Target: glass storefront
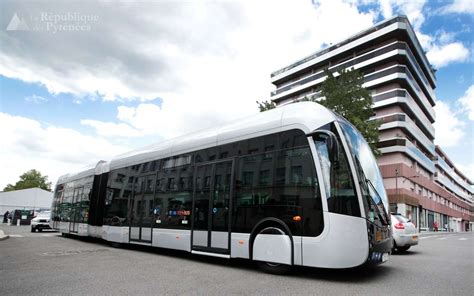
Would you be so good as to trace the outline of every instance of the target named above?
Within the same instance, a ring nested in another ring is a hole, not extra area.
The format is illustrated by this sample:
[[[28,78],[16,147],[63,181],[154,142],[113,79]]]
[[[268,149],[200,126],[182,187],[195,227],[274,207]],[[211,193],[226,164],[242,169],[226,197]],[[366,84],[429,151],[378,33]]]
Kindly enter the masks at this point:
[[[405,216],[411,220],[413,224],[418,227],[418,218],[417,207],[415,206],[410,205],[406,205],[406,214]]]

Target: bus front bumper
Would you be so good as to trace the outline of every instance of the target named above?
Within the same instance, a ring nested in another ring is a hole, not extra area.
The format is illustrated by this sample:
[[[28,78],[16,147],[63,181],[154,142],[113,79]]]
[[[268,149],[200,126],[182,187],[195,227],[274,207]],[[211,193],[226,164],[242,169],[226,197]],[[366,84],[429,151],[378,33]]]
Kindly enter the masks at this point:
[[[370,249],[369,254],[367,261],[368,264],[379,264],[384,263],[388,260],[392,247],[393,242],[391,238],[388,238],[380,242],[374,243],[373,242]]]

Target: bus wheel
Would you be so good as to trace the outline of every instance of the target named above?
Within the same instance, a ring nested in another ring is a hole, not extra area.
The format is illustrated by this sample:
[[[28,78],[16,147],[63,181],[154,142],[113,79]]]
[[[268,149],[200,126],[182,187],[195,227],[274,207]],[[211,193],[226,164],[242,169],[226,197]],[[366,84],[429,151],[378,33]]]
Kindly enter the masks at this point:
[[[271,226],[267,225],[267,227],[261,229],[255,237],[253,244],[253,254],[252,259],[256,261],[261,270],[268,273],[282,275],[287,273],[290,270],[291,264],[292,243],[288,234],[279,227]],[[272,260],[277,261],[281,263],[272,262]]]
[[[283,275],[287,273],[290,269],[290,266],[284,264],[267,262],[257,261],[258,267],[263,271],[267,273],[279,275]]]

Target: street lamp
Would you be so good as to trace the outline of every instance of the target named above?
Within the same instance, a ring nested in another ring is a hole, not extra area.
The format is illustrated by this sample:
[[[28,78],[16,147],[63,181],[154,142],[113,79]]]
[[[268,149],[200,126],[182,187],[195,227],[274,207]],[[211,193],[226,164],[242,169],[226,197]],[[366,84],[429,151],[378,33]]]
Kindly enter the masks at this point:
[[[417,225],[420,232],[421,230],[421,212],[420,205],[419,205],[416,210],[417,216]],[[404,183],[408,178],[408,180],[413,181],[412,178],[418,178],[421,176],[417,175],[412,175],[414,176],[405,177],[405,179],[401,182]]]

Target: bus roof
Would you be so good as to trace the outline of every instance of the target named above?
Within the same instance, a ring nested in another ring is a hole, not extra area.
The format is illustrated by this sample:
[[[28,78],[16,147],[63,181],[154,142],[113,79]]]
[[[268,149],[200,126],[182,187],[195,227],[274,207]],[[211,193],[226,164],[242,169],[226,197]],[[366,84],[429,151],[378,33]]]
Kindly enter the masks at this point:
[[[328,109],[314,102],[300,102],[293,104],[289,104],[267,111],[250,116],[219,127],[192,133],[183,136],[147,146],[130,152],[119,155],[113,158],[110,163],[110,170],[129,166],[157,159],[170,157],[185,153],[241,140],[273,133],[285,130],[298,128],[308,133],[326,124],[335,120],[335,115]]]
[[[58,178],[57,185],[62,184],[89,176],[102,174],[114,169],[121,168],[149,161],[170,157],[189,152],[259,136],[296,128],[300,129],[308,133],[326,124],[335,120],[335,116],[331,111],[317,103],[311,102],[300,102],[293,104],[289,104],[235,121],[217,128],[203,130],[151,145],[116,156],[109,162],[102,160],[95,164],[87,166],[79,171],[63,175]]]
[[[109,171],[109,162],[103,161],[105,160],[100,160],[98,163],[89,165],[76,172],[65,174],[60,176],[58,179],[57,185],[64,184],[64,183],[80,179],[89,176],[94,175],[98,175]]]

